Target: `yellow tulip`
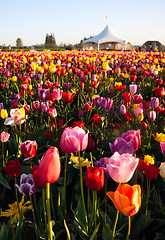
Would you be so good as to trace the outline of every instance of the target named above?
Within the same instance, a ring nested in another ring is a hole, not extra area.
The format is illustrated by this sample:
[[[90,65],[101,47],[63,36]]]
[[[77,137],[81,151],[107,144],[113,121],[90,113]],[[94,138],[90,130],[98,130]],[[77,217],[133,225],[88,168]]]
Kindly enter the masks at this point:
[[[165,142],[165,134],[162,133],[158,133],[157,131],[155,138],[156,141],[159,142]]]
[[[5,119],[6,118],[8,117],[8,114],[6,109],[1,109],[1,118]]]
[[[148,164],[151,163],[149,164],[154,164],[154,157],[153,157],[149,155],[144,155],[144,163]]]
[[[16,82],[17,80],[17,76],[13,76],[12,79],[13,82]]]

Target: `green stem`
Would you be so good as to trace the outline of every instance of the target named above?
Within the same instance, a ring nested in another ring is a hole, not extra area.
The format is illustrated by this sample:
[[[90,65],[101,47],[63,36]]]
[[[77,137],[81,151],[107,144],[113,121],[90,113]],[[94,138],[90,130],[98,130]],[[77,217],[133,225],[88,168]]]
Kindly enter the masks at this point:
[[[82,170],[81,162],[80,157],[80,152],[78,152],[79,163],[80,175],[80,180],[81,194],[82,202],[83,206],[84,214],[86,225],[86,229],[88,232],[88,221],[86,213],[85,201],[84,200],[83,185]]]
[[[47,213],[48,227],[48,232],[49,238],[47,239],[52,240],[53,240],[52,227],[51,219],[50,204],[50,183],[46,183],[46,203]]]
[[[66,181],[67,167],[67,162],[68,154],[66,153],[65,163],[64,168],[64,209],[66,216],[67,214],[67,210],[66,197]]]
[[[37,224],[35,216],[34,208],[32,198],[30,194],[29,195],[29,196],[31,204],[33,217],[34,225],[35,227],[36,239],[39,240],[38,235],[37,228]]]
[[[130,240],[129,239],[131,228],[131,218],[132,217],[128,216],[128,230],[126,238],[126,240]]]
[[[97,217],[96,213],[97,211],[97,191],[94,191],[94,196],[93,194],[94,198],[94,216],[95,230],[97,226]],[[97,240],[97,234],[95,237],[95,240]]]
[[[20,216],[20,211],[18,197],[18,193],[16,187],[15,190],[17,204],[19,214]],[[15,184],[17,184],[17,178],[15,176]]]
[[[92,152],[90,152],[91,165],[93,168],[93,161]]]
[[[147,216],[148,208],[149,198],[150,194],[150,190],[151,180],[149,179],[147,179],[147,193],[146,206],[146,213],[145,213]]]
[[[42,189],[42,195],[43,205],[44,217],[45,227],[47,231],[47,225],[46,212],[45,198],[45,189]]]
[[[106,225],[106,221],[107,209],[107,193],[106,195],[107,191],[107,179],[105,179],[105,223]]]
[[[113,230],[112,236],[112,240],[114,239],[116,227],[117,225],[119,213],[119,211],[117,209],[116,217]]]
[[[3,163],[3,167],[5,167],[5,163],[4,154],[4,142],[2,142],[2,153]]]

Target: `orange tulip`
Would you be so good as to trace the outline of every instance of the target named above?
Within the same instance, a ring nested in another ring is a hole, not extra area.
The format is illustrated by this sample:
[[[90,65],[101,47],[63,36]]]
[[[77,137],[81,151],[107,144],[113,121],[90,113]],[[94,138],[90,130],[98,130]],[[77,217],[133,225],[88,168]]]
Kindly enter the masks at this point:
[[[141,189],[140,185],[137,185],[131,186],[127,184],[123,184],[119,186],[115,192],[107,192],[108,197],[112,200],[117,210],[126,216],[132,216],[136,214],[138,212],[141,205]]]

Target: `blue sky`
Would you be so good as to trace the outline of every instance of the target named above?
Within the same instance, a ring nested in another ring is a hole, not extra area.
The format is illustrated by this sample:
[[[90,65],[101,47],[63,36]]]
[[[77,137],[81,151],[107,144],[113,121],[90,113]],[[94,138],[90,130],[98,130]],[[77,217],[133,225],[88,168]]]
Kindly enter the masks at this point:
[[[133,45],[137,44],[140,45],[149,40],[157,40],[165,45],[165,16],[164,12],[165,8],[165,0],[116,0],[83,0],[79,1],[73,0],[28,0],[0,0],[0,16],[1,21],[0,32],[0,44],[10,45],[14,46],[18,37],[22,39],[24,45],[26,46],[44,43],[46,34],[54,33],[56,41],[58,45],[62,43],[69,44],[79,43],[82,38],[96,35],[102,31],[108,23],[113,30],[124,39],[131,41]]]

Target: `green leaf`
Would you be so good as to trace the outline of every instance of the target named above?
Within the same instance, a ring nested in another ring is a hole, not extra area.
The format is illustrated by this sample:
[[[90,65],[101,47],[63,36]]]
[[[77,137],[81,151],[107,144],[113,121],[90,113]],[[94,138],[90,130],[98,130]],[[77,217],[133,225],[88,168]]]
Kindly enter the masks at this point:
[[[17,222],[17,226],[15,234],[15,240],[19,240],[21,235],[23,224],[23,218],[22,211],[21,211],[18,223]]]
[[[8,183],[1,173],[0,174],[0,184],[1,184],[5,187],[9,189],[11,189]]]
[[[98,231],[100,225],[100,221],[99,223],[96,227],[92,235],[89,240],[93,240],[95,237]]]
[[[110,225],[104,224],[103,227],[102,234],[103,240],[107,240],[112,239],[112,231],[109,226]]]
[[[0,239],[3,240],[7,240],[8,236],[8,229],[6,225],[5,224],[4,222],[3,224],[0,231]]]

